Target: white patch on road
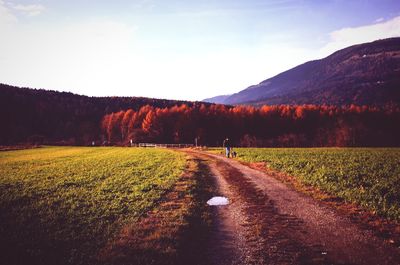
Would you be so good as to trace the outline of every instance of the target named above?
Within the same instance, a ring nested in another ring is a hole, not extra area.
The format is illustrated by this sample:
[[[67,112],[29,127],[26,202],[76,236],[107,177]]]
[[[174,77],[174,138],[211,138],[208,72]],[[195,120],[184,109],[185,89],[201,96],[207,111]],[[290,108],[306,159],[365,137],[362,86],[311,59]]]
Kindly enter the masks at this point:
[[[229,204],[229,202],[228,198],[220,196],[216,196],[207,201],[207,204],[211,206],[218,206],[225,205]]]

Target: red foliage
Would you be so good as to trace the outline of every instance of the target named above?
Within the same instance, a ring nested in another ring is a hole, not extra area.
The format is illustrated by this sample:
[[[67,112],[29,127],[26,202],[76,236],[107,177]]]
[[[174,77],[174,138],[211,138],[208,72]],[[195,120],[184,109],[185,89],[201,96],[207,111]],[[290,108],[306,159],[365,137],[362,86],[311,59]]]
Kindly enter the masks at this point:
[[[281,105],[277,106],[265,106],[258,108],[247,106],[230,107],[223,105],[212,105],[196,104],[192,106],[183,104],[167,108],[154,108],[148,105],[141,108],[136,112],[131,109],[123,112],[112,113],[104,116],[102,124],[103,132],[110,141],[117,143],[128,142],[131,138],[134,142],[145,141],[172,143],[192,143],[196,137],[199,144],[208,145],[220,145],[224,137],[229,137],[236,145],[243,146],[400,146],[400,139],[396,136],[400,134],[400,109],[395,107],[382,108],[350,105],[346,107],[306,105],[298,106]]]

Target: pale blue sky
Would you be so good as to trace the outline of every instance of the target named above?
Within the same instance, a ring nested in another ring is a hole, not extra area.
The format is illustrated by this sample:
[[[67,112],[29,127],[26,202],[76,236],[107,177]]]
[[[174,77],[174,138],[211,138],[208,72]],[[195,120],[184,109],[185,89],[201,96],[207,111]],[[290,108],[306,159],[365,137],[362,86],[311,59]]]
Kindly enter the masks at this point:
[[[354,44],[386,37],[400,36],[400,1],[355,1],[305,1],[279,0],[265,1],[255,0],[173,1],[149,0],[127,1],[76,1],[0,0],[0,36],[7,36],[0,44],[0,82],[15,85],[66,91],[93,96],[143,96],[163,98],[198,100],[208,97],[236,92],[308,60],[324,57],[338,49]]]

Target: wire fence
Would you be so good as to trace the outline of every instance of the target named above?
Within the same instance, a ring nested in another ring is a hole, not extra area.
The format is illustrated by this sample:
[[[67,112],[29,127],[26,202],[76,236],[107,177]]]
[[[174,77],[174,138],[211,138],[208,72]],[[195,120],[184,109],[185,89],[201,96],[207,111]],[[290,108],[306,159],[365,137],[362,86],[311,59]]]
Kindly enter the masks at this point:
[[[193,144],[165,144],[147,143],[138,143],[130,145],[133,147],[141,147],[164,148],[185,148],[192,147],[195,145]]]

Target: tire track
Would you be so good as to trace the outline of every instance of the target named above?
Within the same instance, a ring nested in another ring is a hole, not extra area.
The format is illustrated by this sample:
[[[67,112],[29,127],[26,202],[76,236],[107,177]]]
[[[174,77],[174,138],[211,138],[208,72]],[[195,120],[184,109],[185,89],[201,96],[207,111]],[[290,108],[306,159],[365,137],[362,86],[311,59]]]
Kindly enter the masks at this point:
[[[237,248],[235,259],[229,262],[217,263],[212,264],[400,264],[400,258],[399,249],[374,236],[372,232],[363,230],[346,217],[308,197],[295,191],[264,173],[250,168],[232,160],[215,155],[198,152],[190,152],[190,154],[206,160],[215,179],[219,190],[231,200],[232,204],[228,207],[219,209],[216,218],[223,217],[216,225],[229,230],[224,233],[235,235],[231,245]],[[219,242],[222,244],[226,243],[226,239]],[[218,241],[218,235],[214,240]]]

